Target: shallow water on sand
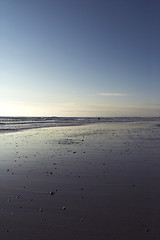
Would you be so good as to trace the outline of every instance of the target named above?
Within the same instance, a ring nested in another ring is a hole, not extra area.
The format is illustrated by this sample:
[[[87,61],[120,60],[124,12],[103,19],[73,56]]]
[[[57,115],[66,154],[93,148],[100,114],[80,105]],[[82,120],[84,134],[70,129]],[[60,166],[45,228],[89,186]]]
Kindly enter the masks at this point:
[[[138,239],[159,239],[160,232],[159,228],[160,218],[160,210],[159,206],[160,196],[160,164],[159,160],[160,146],[160,129],[157,122],[146,122],[104,123],[92,124],[85,126],[59,127],[29,130],[20,132],[1,134],[0,149],[1,153],[0,164],[0,195],[1,213],[0,220],[1,224],[0,235],[4,239],[17,239],[22,240],[43,239],[54,239],[58,240],[65,239],[93,239],[127,240]]]

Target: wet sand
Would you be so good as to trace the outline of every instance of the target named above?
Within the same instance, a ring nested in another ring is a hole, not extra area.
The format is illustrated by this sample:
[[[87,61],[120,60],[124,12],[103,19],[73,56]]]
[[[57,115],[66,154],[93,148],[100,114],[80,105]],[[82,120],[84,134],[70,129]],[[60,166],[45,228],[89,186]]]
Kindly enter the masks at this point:
[[[131,240],[139,239],[143,240],[151,239],[158,240],[160,235],[160,162],[159,158],[160,154],[160,128],[158,122],[138,122],[134,123],[105,123],[93,124],[85,126],[73,126],[26,130],[19,132],[0,134],[0,204],[1,208],[0,221],[0,238],[3,240],[13,239],[20,240],[52,240],[50,239],[61,240],[67,239],[74,240],[107,240]]]

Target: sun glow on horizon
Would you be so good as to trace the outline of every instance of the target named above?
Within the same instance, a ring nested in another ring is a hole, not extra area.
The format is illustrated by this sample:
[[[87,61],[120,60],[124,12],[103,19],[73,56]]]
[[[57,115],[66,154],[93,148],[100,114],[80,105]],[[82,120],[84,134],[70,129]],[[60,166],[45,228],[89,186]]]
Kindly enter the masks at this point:
[[[158,106],[154,105],[149,107],[145,106],[125,106],[127,107],[122,106],[118,106],[103,104],[84,104],[72,103],[50,104],[37,104],[15,103],[11,103],[7,102],[9,103],[1,103],[0,106],[0,116],[35,116],[43,116],[72,117],[121,117],[125,116],[132,117],[138,116],[145,117],[156,117],[160,116],[160,106]]]

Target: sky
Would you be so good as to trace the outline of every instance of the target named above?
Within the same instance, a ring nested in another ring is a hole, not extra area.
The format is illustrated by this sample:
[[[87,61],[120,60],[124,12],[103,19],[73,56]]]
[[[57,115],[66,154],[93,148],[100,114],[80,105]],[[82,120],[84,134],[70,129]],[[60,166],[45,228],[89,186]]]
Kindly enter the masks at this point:
[[[97,117],[142,116],[160,116],[160,13],[160,2],[155,0],[45,0],[0,0],[0,7],[0,116],[34,116]]]

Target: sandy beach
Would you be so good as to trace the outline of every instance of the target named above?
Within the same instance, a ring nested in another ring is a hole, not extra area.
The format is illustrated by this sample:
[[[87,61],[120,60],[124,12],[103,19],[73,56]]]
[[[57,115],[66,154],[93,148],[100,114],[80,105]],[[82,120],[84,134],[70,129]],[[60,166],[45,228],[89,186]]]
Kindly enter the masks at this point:
[[[159,122],[122,122],[100,123],[81,126],[70,126],[47,128],[33,129],[21,131],[4,133],[0,133],[0,204],[1,208],[0,221],[0,239],[5,240],[11,239],[22,240],[53,240],[83,240],[133,240],[137,239],[146,240],[158,240],[160,235],[160,164],[159,160],[160,152],[160,127]]]

